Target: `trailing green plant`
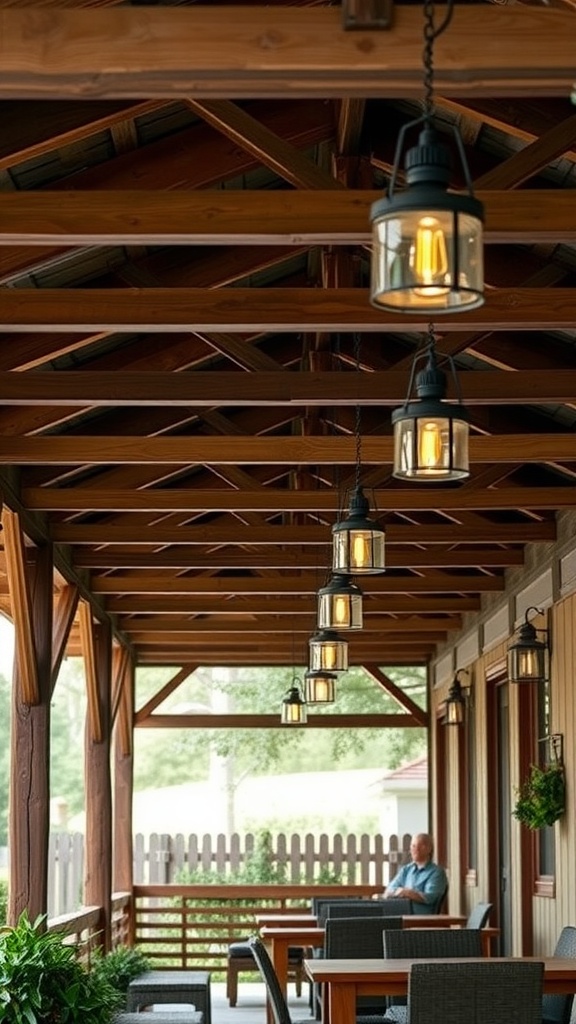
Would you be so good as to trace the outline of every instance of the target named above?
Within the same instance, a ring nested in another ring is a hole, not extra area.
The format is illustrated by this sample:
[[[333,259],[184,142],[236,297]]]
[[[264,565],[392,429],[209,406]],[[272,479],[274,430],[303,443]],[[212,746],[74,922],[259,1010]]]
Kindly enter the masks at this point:
[[[74,946],[66,943],[62,933],[45,931],[45,917],[40,917],[32,924],[24,911],[15,927],[2,929],[0,933],[0,1020],[5,1024],[109,1024],[120,1005],[121,998],[117,990],[104,979],[98,979],[77,960]]]
[[[529,828],[535,830],[550,826],[561,817],[565,810],[565,778],[563,765],[558,762],[542,767],[535,764],[531,765],[528,777],[516,791],[517,800],[513,812],[514,817]]]
[[[121,994],[125,994],[129,984],[132,980],[150,969],[150,961],[142,951],[136,948],[121,945],[106,954],[97,951],[92,961],[91,973],[97,981],[105,981],[111,985]]]

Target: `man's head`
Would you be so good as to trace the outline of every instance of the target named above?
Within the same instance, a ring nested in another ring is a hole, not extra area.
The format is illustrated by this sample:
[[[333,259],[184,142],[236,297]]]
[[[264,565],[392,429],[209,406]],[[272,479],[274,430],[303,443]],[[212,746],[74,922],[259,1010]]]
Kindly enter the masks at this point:
[[[413,836],[410,845],[410,851],[412,859],[416,864],[421,865],[428,863],[431,860],[433,852],[433,844],[431,836],[425,833],[418,833]]]

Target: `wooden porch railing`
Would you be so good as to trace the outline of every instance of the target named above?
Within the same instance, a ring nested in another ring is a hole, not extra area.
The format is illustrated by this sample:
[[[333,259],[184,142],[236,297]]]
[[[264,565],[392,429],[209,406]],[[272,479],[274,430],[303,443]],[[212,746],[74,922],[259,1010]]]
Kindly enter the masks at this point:
[[[93,950],[102,945],[102,937],[104,929],[103,907],[82,907],[77,911],[50,919],[47,925],[48,931],[63,933],[76,948],[78,957],[89,967]],[[132,897],[130,893],[116,893],[112,898],[112,948],[121,945],[132,945],[133,930]]]
[[[255,932],[257,913],[288,913],[298,908],[309,907],[312,896],[368,896],[382,891],[382,885],[242,885],[176,885],[134,886],[134,907],[135,921],[134,942],[150,959],[155,968],[198,968],[223,973],[226,969],[228,944]]]

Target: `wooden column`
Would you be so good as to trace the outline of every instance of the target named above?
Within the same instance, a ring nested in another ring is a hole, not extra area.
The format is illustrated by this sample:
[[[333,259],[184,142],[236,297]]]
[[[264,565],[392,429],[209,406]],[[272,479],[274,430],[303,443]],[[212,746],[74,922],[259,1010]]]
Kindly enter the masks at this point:
[[[113,677],[118,688],[115,692],[114,706],[118,708],[115,717],[114,746],[114,829],[113,888],[115,892],[126,891],[131,892],[133,883],[133,838],[132,815],[133,781],[133,722],[134,700],[134,666],[126,648],[115,648],[113,654]]]
[[[11,741],[9,832],[11,850],[9,892],[8,923],[14,925],[25,908],[31,920],[47,912],[47,889],[49,822],[49,773],[53,584],[52,546],[45,545],[35,550],[35,559],[32,565],[28,563],[18,516],[6,509],[3,516],[7,572],[10,586],[13,619],[16,632],[16,649],[13,682]]]
[[[93,624],[91,610],[84,601],[79,606],[82,645],[85,660],[88,697],[88,710],[85,741],[86,837],[85,876],[85,904],[102,907],[102,929],[101,944],[105,952],[111,947],[112,835],[112,812],[110,756],[111,708],[111,631],[108,623]]]

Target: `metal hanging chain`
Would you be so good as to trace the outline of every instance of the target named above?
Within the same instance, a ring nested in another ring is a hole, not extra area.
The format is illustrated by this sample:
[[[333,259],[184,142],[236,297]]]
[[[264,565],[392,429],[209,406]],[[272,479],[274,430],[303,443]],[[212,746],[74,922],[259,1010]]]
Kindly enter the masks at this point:
[[[355,490],[359,490],[360,484],[361,456],[361,408],[358,402],[355,408],[355,456],[356,460],[355,483]],[[360,336],[357,331],[354,336],[354,355],[356,368],[356,372],[360,373]]]
[[[423,102],[424,110],[424,116],[427,122],[431,120],[434,108],[433,96],[434,92],[433,80],[434,76],[433,61],[433,48],[435,40],[445,31],[451,21],[454,5],[454,0],[448,0],[445,17],[442,23],[436,28],[435,23],[435,7],[434,0],[424,0],[424,48],[423,53],[424,75],[424,83],[425,93]]]

